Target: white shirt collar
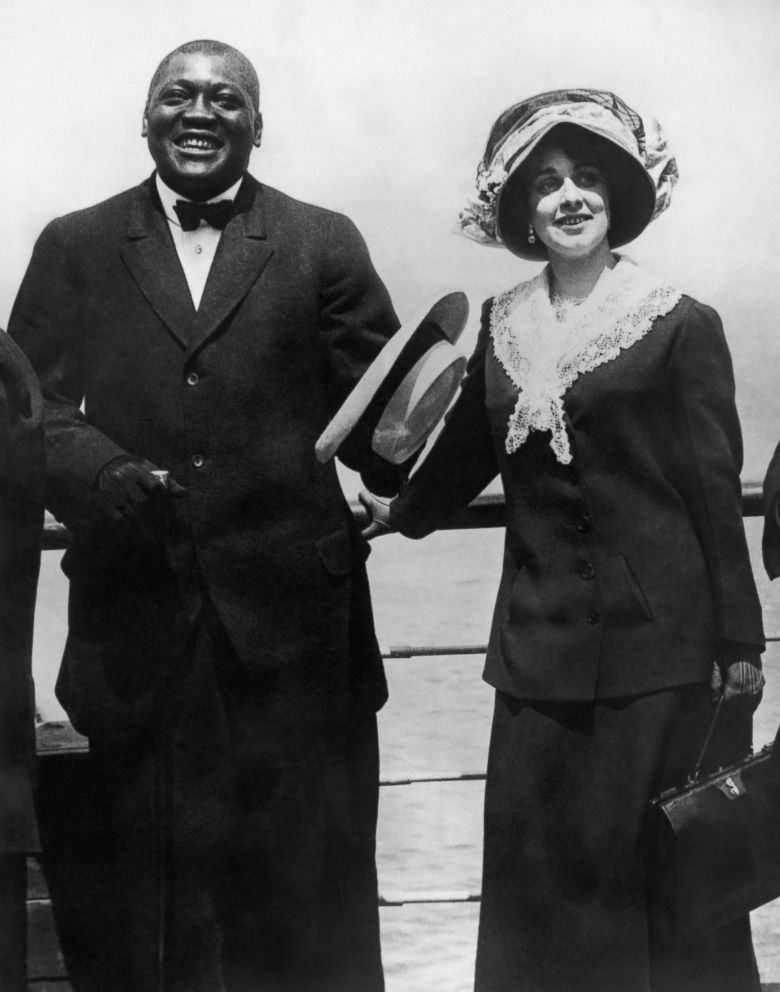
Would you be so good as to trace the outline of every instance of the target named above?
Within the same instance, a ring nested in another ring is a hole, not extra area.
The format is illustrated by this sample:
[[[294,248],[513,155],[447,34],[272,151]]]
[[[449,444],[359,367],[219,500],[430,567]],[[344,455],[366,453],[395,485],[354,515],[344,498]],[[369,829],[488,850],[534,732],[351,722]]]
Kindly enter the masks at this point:
[[[165,215],[168,221],[176,226],[180,226],[177,216],[173,208],[175,203],[179,200],[187,200],[188,198],[182,196],[171,189],[163,182],[158,173],[155,173],[155,180],[157,191],[161,201]],[[204,202],[209,203],[224,199],[234,200],[243,181],[243,176],[230,188]]]

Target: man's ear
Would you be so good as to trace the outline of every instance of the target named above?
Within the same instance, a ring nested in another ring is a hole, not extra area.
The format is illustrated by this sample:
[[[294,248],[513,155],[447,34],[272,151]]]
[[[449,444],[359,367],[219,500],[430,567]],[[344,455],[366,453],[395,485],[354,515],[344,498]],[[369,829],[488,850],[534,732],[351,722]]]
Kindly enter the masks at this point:
[[[142,129],[141,136],[145,139],[148,135],[148,110],[149,109],[145,108],[143,113],[142,122]]]
[[[263,126],[263,120],[262,115],[258,112],[255,119],[255,131],[253,143],[255,147],[260,147],[261,143]]]

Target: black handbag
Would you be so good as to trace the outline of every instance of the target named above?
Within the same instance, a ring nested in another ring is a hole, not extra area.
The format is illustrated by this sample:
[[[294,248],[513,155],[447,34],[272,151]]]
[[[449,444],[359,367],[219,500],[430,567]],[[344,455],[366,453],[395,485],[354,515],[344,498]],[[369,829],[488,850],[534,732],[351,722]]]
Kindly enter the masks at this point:
[[[724,700],[722,695],[715,709],[703,747],[691,777],[683,787],[666,790],[650,802],[645,837],[650,922],[652,933],[665,940],[684,945],[780,896],[780,754],[775,756],[776,743],[700,780],[700,769]]]

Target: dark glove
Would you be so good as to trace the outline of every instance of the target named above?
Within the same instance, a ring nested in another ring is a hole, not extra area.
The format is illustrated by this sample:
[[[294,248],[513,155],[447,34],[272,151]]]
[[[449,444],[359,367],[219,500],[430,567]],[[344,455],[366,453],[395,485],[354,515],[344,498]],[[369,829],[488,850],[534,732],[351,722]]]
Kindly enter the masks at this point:
[[[360,502],[369,514],[370,522],[361,532],[363,537],[367,540],[388,533],[392,530],[389,519],[390,500],[378,497],[367,491],[362,491],[357,495]]]
[[[135,528],[147,539],[154,539],[158,535],[168,499],[186,496],[186,489],[147,460],[123,454],[103,466],[96,481],[98,507],[115,523],[122,523]]]
[[[723,692],[725,704],[733,706],[742,706],[751,711],[755,711],[761,700],[765,681],[757,653],[744,652],[743,657],[735,659],[728,657],[718,660],[714,664],[710,683],[714,701]]]

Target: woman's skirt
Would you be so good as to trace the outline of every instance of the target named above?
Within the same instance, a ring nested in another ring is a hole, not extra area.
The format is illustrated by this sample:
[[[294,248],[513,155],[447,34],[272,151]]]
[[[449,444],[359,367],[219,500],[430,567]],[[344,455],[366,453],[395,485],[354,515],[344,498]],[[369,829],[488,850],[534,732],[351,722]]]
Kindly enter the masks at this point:
[[[518,700],[497,692],[486,783],[483,888],[476,966],[476,992],[754,992],[760,988],[747,918],[741,919],[699,941],[679,949],[656,942],[649,931],[641,832],[648,800],[663,789],[683,783],[701,748],[711,714],[710,687],[699,683],[631,698],[565,704]],[[723,710],[706,765],[715,767],[745,753],[750,743],[751,715]]]

